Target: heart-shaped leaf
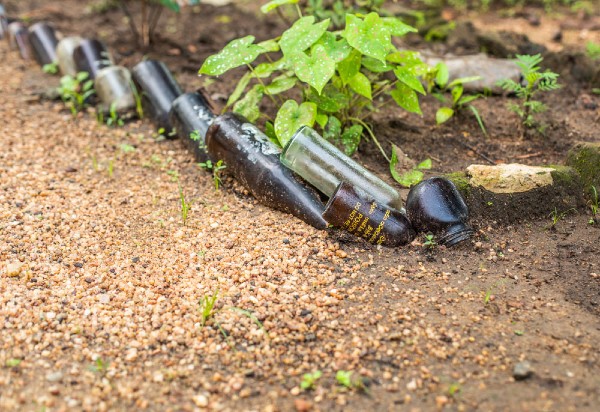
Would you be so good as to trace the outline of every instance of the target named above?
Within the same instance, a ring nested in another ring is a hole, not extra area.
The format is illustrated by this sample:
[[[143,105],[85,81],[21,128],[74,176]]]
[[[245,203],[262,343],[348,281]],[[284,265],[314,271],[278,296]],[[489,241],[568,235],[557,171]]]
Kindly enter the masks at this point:
[[[260,114],[259,105],[262,98],[264,94],[264,88],[262,85],[256,84],[241,100],[237,101],[233,108],[233,111],[240,114],[245,117],[251,122],[255,122],[259,118]]]
[[[353,125],[345,129],[341,137],[342,142],[344,146],[344,150],[346,155],[350,156],[355,153],[358,147],[361,137],[363,129],[362,125]]]
[[[394,70],[394,72],[397,78],[403,83],[420,94],[425,95],[426,93],[419,79],[411,68],[403,67],[399,67]]]
[[[231,94],[225,106],[228,107],[235,103],[241,96],[244,91],[248,85],[252,77],[252,73],[248,71],[239,81],[234,90]]]
[[[436,113],[436,122],[437,124],[441,124],[449,120],[454,114],[454,110],[448,107],[443,107],[439,109],[438,109]]]
[[[399,106],[410,112],[415,113],[422,115],[422,113],[419,104],[418,96],[416,92],[408,86],[403,83],[398,83],[395,88],[390,94],[391,96]]]
[[[329,116],[329,119],[323,133],[324,138],[329,141],[335,141],[339,139],[341,135],[342,129],[342,125],[340,121],[337,117],[333,116]]]
[[[344,60],[338,63],[337,69],[344,84],[347,84],[351,78],[359,72],[361,65],[362,56],[360,52],[354,49]]]
[[[334,86],[330,84],[325,87],[320,95],[313,89],[308,92],[307,99],[317,104],[319,110],[329,113],[336,113],[340,111],[349,104],[347,96]]]
[[[302,52],[294,54],[291,58],[296,76],[302,81],[310,85],[320,94],[323,88],[329,81],[335,73],[335,62],[331,59],[322,45],[316,45],[312,50],[311,57]]]
[[[422,180],[424,175],[419,169],[414,169],[409,171],[398,176],[394,176],[394,179],[401,185],[405,187],[409,187],[418,183]]]
[[[307,49],[320,39],[321,37],[326,31],[329,24],[329,18],[319,23],[314,24],[315,16],[308,16],[299,19],[287,30],[282,35],[279,44],[284,56],[294,55]]]
[[[345,39],[337,40],[336,35],[328,31],[326,31],[320,39],[315,43],[322,45],[326,50],[328,55],[337,63],[341,62],[342,60],[346,59],[352,50],[352,48]]]
[[[371,83],[369,79],[361,72],[357,72],[348,82],[349,86],[357,93],[365,97],[370,100],[372,99],[371,91],[372,91],[371,87]]]
[[[200,69],[198,74],[204,74],[216,76],[220,75],[233,68],[248,64],[254,61],[260,54],[264,52],[264,49],[257,45],[253,44],[254,40],[254,36],[248,36],[234,40],[227,44],[218,54],[208,57]]]
[[[294,87],[298,79],[285,75],[276,77],[269,85],[268,84],[265,88],[266,93],[273,95],[277,94],[282,93]]]
[[[402,22],[399,18],[395,17],[385,17],[381,19],[389,31],[391,35],[396,36],[403,36],[410,32],[417,32],[419,31],[415,28]]]
[[[289,140],[300,127],[305,126],[313,127],[317,113],[317,107],[315,103],[309,102],[305,102],[300,105],[299,106],[295,100],[287,100],[281,107],[278,112],[275,120],[274,127],[276,135],[282,147],[286,145]]]
[[[391,40],[390,30],[378,14],[373,12],[365,16],[364,21],[355,15],[350,14],[346,15],[346,27],[342,34],[351,46],[363,53],[364,55],[372,57],[384,63],[386,56],[393,47]]]

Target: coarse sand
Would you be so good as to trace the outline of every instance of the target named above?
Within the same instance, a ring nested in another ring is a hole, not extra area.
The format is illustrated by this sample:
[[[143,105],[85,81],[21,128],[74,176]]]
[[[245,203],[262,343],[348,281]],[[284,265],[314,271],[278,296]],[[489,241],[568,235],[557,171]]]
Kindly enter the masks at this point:
[[[31,63],[24,63],[2,43],[0,47],[0,309],[0,411],[190,410],[258,411],[295,410],[596,410],[600,397],[599,314],[570,297],[567,277],[599,283],[600,261],[591,259],[568,265],[583,250],[598,257],[600,231],[587,224],[587,216],[571,215],[559,224],[558,232],[544,229],[548,222],[533,222],[520,228],[482,227],[475,238],[458,249],[426,251],[419,240],[404,249],[380,249],[311,228],[292,217],[259,205],[229,178],[217,192],[209,173],[200,169],[179,141],[157,141],[148,120],[116,128],[98,125],[92,111],[73,119],[60,102],[36,101],[27,78],[39,77],[49,88],[58,82]],[[301,389],[302,375],[320,370],[323,374],[310,391]],[[179,185],[191,209],[185,227],[181,219]],[[215,296],[216,304],[203,323],[200,301]],[[336,381],[337,371],[352,371],[348,389]]]

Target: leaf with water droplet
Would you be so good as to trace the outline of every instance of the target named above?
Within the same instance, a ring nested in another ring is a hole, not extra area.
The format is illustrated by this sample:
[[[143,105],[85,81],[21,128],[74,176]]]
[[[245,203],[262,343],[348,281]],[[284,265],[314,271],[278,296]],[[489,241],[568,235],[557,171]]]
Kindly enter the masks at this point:
[[[303,52],[294,54],[291,58],[296,76],[302,81],[310,85],[320,94],[323,88],[335,74],[335,62],[331,59],[322,45],[316,45],[312,50],[310,56]]]
[[[350,14],[346,15],[346,27],[342,34],[351,46],[358,50],[365,55],[372,57],[384,63],[387,54],[394,48],[391,42],[391,37],[389,29],[381,18],[377,13],[373,12],[365,16],[364,21],[355,15]]]
[[[286,57],[302,52],[310,47],[321,38],[321,37],[327,30],[329,23],[329,18],[319,23],[314,24],[315,19],[312,15],[298,19],[291,27],[283,33],[279,42],[281,50]]]
[[[259,55],[265,51],[262,47],[254,44],[255,36],[247,36],[242,38],[233,40],[225,46],[225,48],[218,53],[207,58],[198,73],[217,76],[222,74],[231,69],[253,62]]]
[[[296,132],[300,127],[305,126],[313,127],[317,113],[317,107],[315,103],[309,102],[304,102],[299,106],[295,100],[287,100],[281,107],[277,114],[274,125],[275,133],[282,147],[284,147],[289,140]]]

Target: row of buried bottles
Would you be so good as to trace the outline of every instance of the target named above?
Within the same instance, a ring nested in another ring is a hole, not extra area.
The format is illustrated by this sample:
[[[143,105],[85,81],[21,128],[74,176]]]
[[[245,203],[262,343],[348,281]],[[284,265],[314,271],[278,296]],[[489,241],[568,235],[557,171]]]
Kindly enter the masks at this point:
[[[263,204],[291,214],[318,229],[324,229],[330,226],[341,228],[372,243],[387,246],[399,246],[411,242],[419,231],[434,233],[438,238],[438,243],[451,246],[469,238],[472,231],[466,224],[467,206],[452,182],[445,178],[435,177],[424,181],[411,188],[404,208],[399,192],[347,156],[309,127],[301,127],[282,150],[254,125],[238,114],[231,113],[215,116],[208,101],[198,92],[184,93],[163,62],[152,60],[142,61],[133,68],[131,73],[124,67],[114,66],[106,47],[99,40],[68,37],[58,41],[51,26],[42,22],[27,28],[21,23],[12,23],[5,26],[13,45],[26,57],[28,52],[22,49],[30,47],[40,66],[57,62],[62,73],[72,75],[85,70],[94,81],[97,94],[104,107],[116,106],[119,111],[131,109],[135,104],[130,78],[141,93],[144,110],[160,128],[175,131],[193,153],[197,162],[223,160],[229,173],[241,183]]]

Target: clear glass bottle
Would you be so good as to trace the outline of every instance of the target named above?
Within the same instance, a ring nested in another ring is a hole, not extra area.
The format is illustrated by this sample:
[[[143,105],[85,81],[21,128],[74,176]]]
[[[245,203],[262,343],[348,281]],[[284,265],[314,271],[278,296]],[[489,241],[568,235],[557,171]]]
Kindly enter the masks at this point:
[[[100,70],[95,80],[95,87],[97,95],[101,102],[101,109],[105,112],[109,112],[113,106],[117,112],[123,112],[134,108],[136,104],[131,85],[131,74],[127,68],[119,66],[110,66]]]
[[[80,44],[83,38],[76,36],[72,36],[61,39],[58,43],[56,48],[56,52],[58,60],[58,64],[61,72],[64,75],[68,75],[74,77],[77,73],[77,68],[73,56],[74,51]]]
[[[402,199],[396,190],[346,155],[333,145],[320,136],[316,131],[309,127],[305,126],[297,131],[285,146],[281,155],[281,161],[284,165],[297,173],[328,197],[332,196],[340,182],[344,181],[350,183],[368,194],[381,203],[401,211],[402,205]]]

